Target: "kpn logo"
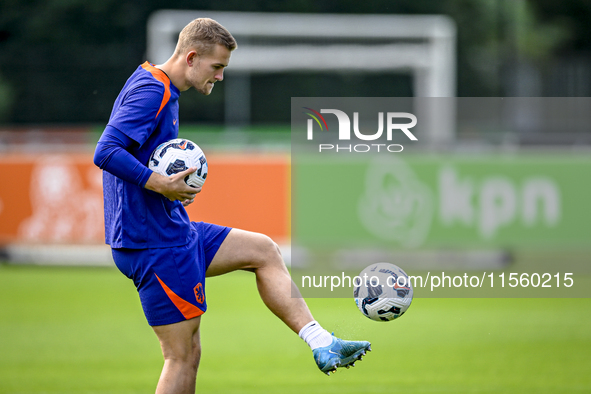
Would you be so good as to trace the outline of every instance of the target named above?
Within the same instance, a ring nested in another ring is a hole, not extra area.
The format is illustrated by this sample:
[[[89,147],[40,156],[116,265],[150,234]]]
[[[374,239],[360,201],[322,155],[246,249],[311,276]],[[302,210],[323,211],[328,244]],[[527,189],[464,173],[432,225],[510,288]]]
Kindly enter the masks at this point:
[[[310,117],[307,121],[307,140],[313,141],[315,137],[315,129],[322,133],[335,133],[331,128],[330,132],[326,119],[322,114],[331,114],[335,116],[338,123],[338,143],[318,143],[318,152],[347,152],[351,153],[384,152],[397,153],[402,152],[404,148],[401,144],[391,143],[395,132],[402,132],[410,141],[417,141],[416,136],[409,130],[417,125],[417,117],[411,113],[401,112],[377,112],[377,131],[372,133],[362,133],[359,124],[359,112],[353,112],[353,124],[351,128],[351,120],[348,114],[338,109],[321,109],[317,111],[308,107],[302,107],[307,111],[303,112]],[[407,119],[406,123],[400,123],[402,119]],[[385,141],[383,136],[386,130]],[[351,129],[354,131],[352,136]],[[334,139],[335,135],[330,136]]]

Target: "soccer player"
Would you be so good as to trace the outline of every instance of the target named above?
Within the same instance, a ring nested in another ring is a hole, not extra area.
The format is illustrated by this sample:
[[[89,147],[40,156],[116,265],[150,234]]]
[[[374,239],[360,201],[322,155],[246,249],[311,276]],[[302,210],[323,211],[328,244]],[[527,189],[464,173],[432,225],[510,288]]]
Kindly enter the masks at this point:
[[[285,266],[277,245],[265,235],[203,222],[191,222],[184,207],[192,203],[201,189],[188,186],[183,179],[197,169],[191,168],[168,177],[153,172],[146,166],[152,152],[159,144],[178,137],[178,101],[180,92],[193,88],[205,95],[210,95],[215,83],[222,80],[224,69],[229,65],[231,53],[238,46],[231,34],[213,19],[201,18],[191,22],[181,31],[175,51],[165,63],[158,66],[145,61],[129,78],[116,100],[108,123],[96,147],[94,162],[103,170],[103,181],[106,243],[111,246],[114,260],[121,272],[134,281],[138,291],[144,313],[160,342],[165,363],[155,393],[194,393],[201,349],[199,333],[200,317],[206,310],[204,286],[205,278],[224,274],[236,270],[245,270],[254,272],[259,293],[266,306],[311,347],[317,366],[328,375],[338,367],[349,367],[370,349],[369,341],[345,341],[331,335],[316,322],[302,297],[292,297],[292,291],[300,295]]]

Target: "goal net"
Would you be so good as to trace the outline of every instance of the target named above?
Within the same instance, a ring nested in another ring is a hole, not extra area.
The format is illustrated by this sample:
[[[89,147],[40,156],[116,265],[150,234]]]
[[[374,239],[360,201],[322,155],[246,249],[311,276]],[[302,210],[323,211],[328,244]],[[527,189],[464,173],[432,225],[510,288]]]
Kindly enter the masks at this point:
[[[411,74],[413,82],[413,89],[415,97],[454,97],[456,88],[456,30],[454,22],[448,16],[436,15],[401,15],[252,13],[185,10],[160,10],[150,16],[147,29],[147,56],[150,62],[161,63],[167,60],[173,53],[180,30],[194,18],[208,17],[216,20],[226,27],[238,41],[241,55],[233,57],[231,71],[226,75],[225,88],[225,124],[248,124],[250,120],[250,75],[260,73],[313,71],[320,72],[344,71],[365,73],[396,72]],[[417,115],[422,121],[426,136],[431,144],[444,144],[452,142],[455,132],[453,100],[441,100],[438,105],[436,100],[417,108]]]

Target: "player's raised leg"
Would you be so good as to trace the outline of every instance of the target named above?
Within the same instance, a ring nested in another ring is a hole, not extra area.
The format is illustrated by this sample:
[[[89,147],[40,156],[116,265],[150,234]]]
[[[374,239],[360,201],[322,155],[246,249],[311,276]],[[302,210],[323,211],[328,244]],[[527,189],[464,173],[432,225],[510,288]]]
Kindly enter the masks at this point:
[[[351,365],[357,360],[361,358],[370,347],[369,341],[345,341],[332,336],[315,321],[307,305],[292,280],[284,263],[278,246],[267,236],[260,234],[236,229],[232,229],[221,245],[206,272],[206,276],[211,277],[237,270],[247,270],[255,273],[257,286],[262,299],[269,309],[310,346],[314,353],[314,357],[320,369],[327,374],[339,367],[345,367]]]
[[[190,319],[177,323],[152,327],[160,342],[163,355],[165,360],[162,372],[156,390],[156,394],[190,394],[195,394],[196,377],[201,354],[201,349],[199,333],[200,317]]]
[[[206,272],[207,277],[215,276],[238,270],[247,270],[255,273],[258,290],[262,299],[269,309],[284,322],[290,328],[297,333],[308,323],[313,320],[312,315],[292,280],[284,263],[278,246],[267,236],[260,234],[237,229],[232,229],[223,242]],[[291,296],[294,290],[294,297]]]

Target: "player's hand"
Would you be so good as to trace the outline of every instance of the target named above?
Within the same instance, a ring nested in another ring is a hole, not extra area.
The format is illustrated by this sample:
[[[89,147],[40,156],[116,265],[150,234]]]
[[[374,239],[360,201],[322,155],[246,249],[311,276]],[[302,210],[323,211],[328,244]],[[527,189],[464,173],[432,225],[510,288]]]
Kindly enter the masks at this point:
[[[190,199],[192,200],[188,200],[182,201],[182,205],[185,207],[193,203],[194,201],[194,199]]]
[[[181,201],[185,207],[191,203],[192,203],[197,193],[201,192],[201,187],[196,188],[190,186],[185,183],[185,178],[196,171],[196,166],[168,177],[156,173],[152,173],[145,186],[148,189],[160,193],[172,201]]]

